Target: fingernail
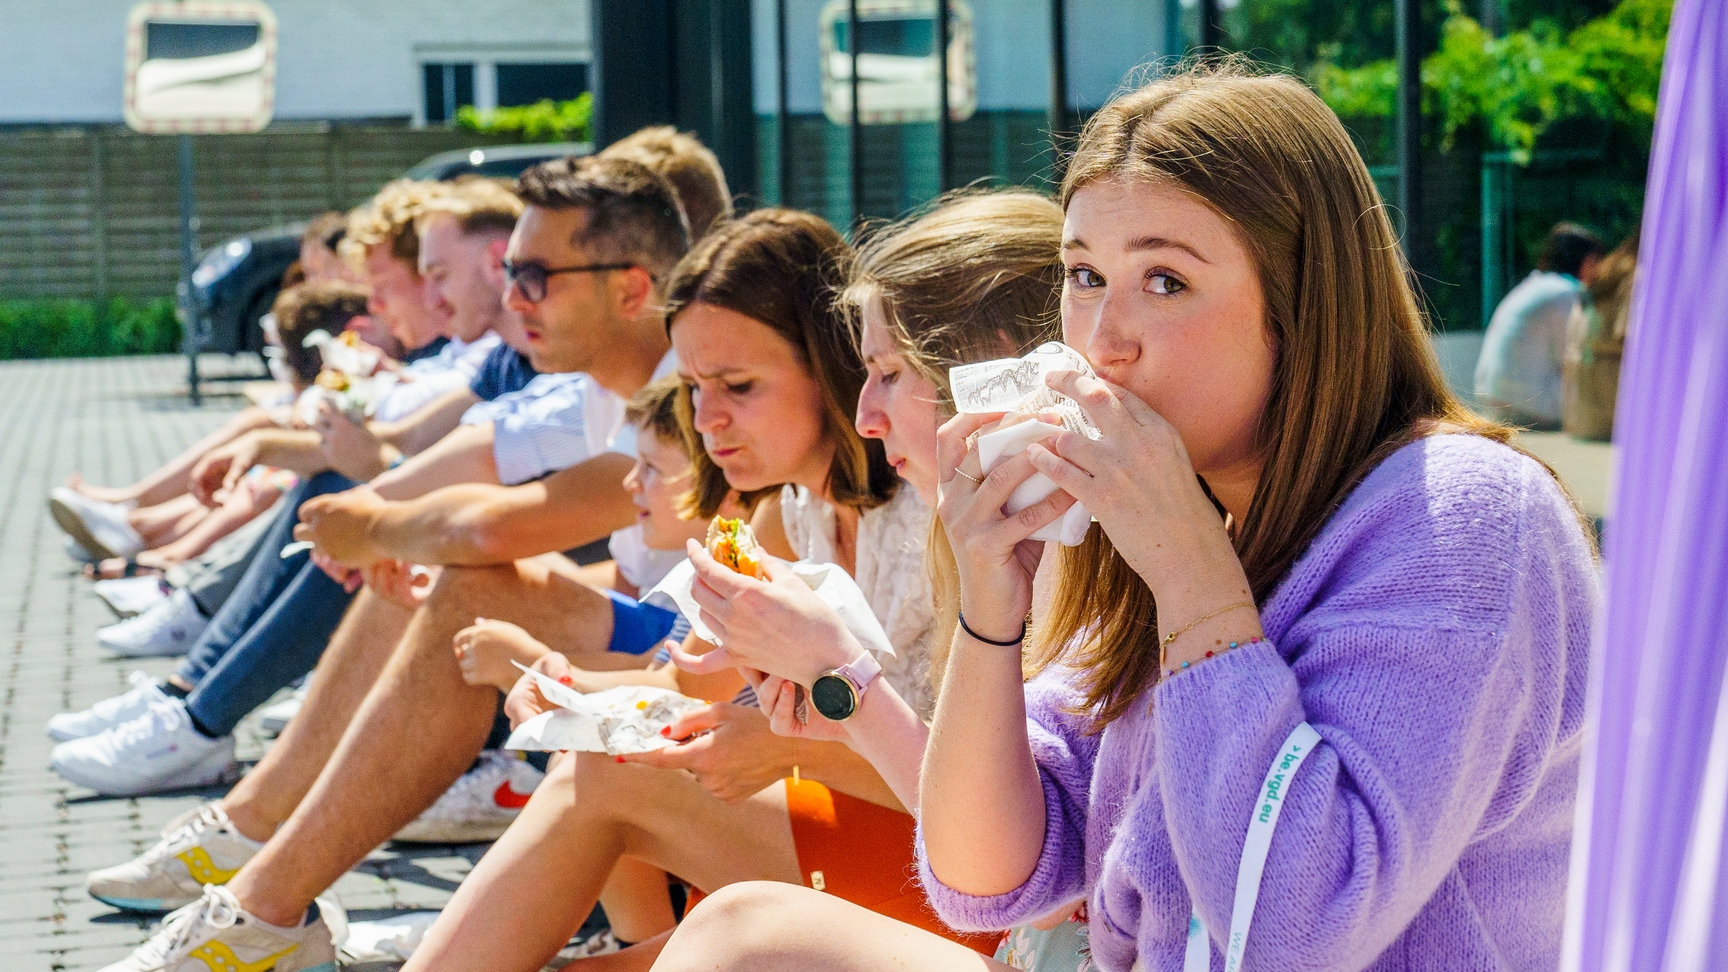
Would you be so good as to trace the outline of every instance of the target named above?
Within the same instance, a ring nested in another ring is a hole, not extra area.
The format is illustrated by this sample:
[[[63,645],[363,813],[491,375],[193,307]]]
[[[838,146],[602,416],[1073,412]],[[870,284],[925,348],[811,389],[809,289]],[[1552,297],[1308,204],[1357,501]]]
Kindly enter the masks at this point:
[[[659,731],[662,736],[669,737],[670,733],[670,725],[663,727]]]
[[[563,685],[568,686],[573,685],[573,678],[569,675],[563,675],[558,678],[558,682]]]
[[[626,762],[625,758],[622,756],[616,756],[615,759],[617,763],[622,764]]]

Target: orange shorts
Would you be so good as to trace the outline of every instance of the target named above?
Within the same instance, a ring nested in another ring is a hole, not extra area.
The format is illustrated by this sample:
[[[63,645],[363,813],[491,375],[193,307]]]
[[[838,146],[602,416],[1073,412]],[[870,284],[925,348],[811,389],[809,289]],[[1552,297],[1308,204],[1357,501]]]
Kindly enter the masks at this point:
[[[794,844],[805,885],[960,943],[988,956],[995,954],[1002,933],[972,934],[956,932],[943,924],[929,904],[917,879],[914,846],[915,822],[911,816],[830,789],[809,779],[796,782],[789,778],[784,781]]]

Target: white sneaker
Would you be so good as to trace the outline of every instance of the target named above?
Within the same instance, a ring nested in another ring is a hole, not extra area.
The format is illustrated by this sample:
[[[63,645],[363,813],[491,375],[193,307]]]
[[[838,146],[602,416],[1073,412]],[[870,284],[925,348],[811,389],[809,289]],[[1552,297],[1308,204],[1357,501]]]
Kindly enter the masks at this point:
[[[100,701],[84,711],[58,714],[47,722],[47,733],[54,740],[62,742],[89,737],[131,720],[144,713],[152,701],[168,701],[171,697],[164,692],[157,681],[141,671],[134,671],[128,678],[133,688],[123,694]]]
[[[93,592],[99,597],[121,618],[131,617],[141,613],[169,598],[172,589],[157,576],[140,576],[136,577],[99,580],[92,585]]]
[[[67,487],[56,487],[51,491],[49,503],[50,511],[57,524],[89,552],[101,559],[116,557],[131,559],[144,549],[144,541],[126,518],[131,506],[94,500]]]
[[[117,908],[135,911],[172,911],[200,899],[205,885],[225,885],[264,845],[245,836],[233,827],[225,812],[214,802],[199,807],[190,818],[132,862],[89,873],[86,888],[93,898]]]
[[[289,696],[281,701],[268,706],[259,711],[259,724],[262,732],[270,736],[277,736],[285,729],[289,721],[296,715],[303,705],[308,691],[308,685],[304,682],[295,688]]]
[[[63,537],[63,550],[70,559],[79,564],[89,564],[94,563],[99,559],[72,536],[68,535]]]
[[[194,645],[209,623],[185,588],[177,588],[165,599],[137,616],[97,629],[97,640],[101,647],[121,657],[154,657],[183,655]]]
[[[204,736],[193,727],[181,699],[168,698],[150,703],[142,715],[96,735],[59,744],[51,753],[51,766],[69,781],[110,796],[133,796],[167,790],[208,786],[232,777],[235,740],[231,734],[215,740]]]
[[[201,898],[169,915],[157,932],[126,959],[107,967],[100,972],[336,972],[336,951],[347,927],[340,906],[326,898],[319,898],[299,927],[287,928],[266,924],[240,907],[233,894],[222,886],[206,886]]]
[[[545,775],[516,755],[497,750],[486,750],[481,755],[479,764],[457,781],[415,821],[398,832],[393,840],[409,843],[466,843],[496,840],[519,814]]]

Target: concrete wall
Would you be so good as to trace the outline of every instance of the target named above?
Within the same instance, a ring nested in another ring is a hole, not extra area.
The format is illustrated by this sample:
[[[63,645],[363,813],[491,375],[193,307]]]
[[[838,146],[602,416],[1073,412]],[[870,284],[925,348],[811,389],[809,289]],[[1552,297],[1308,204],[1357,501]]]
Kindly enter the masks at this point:
[[[420,65],[429,61],[590,61],[588,0],[274,0],[269,4],[279,21],[276,117],[280,119],[419,118],[422,102]],[[0,0],[0,123],[117,122],[121,119],[126,19],[135,0]],[[477,100],[484,106],[492,72],[477,70]]]

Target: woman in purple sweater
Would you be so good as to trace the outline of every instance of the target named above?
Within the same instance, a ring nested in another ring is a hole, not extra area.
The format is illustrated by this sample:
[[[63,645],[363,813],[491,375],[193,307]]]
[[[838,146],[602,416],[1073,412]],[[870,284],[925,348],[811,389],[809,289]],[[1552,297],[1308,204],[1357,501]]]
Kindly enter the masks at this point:
[[[1056,374],[1051,385],[1076,399],[1103,433],[1097,441],[1066,432],[983,475],[972,435],[995,419],[961,415],[941,429],[940,513],[959,563],[963,625],[952,648],[921,775],[920,870],[934,907],[957,929],[998,929],[1086,906],[1092,962],[1104,970],[1547,970],[1558,966],[1592,615],[1598,597],[1591,545],[1565,492],[1542,465],[1504,444],[1509,431],[1469,414],[1443,386],[1393,232],[1364,164],[1335,116],[1298,81],[1218,68],[1167,78],[1118,99],[1091,120],[1065,177],[1063,332],[1099,375]],[[1000,966],[808,891],[738,888],[703,905],[662,958],[668,969],[705,951],[706,967],[942,970]],[[1052,602],[1023,647],[1038,551],[1026,538],[1067,506],[1064,500],[1005,517],[1003,502],[1036,470],[1097,517],[1084,544],[1061,552]],[[1246,841],[1263,837],[1263,876],[1239,882]],[[768,922],[796,909],[801,926]]]

